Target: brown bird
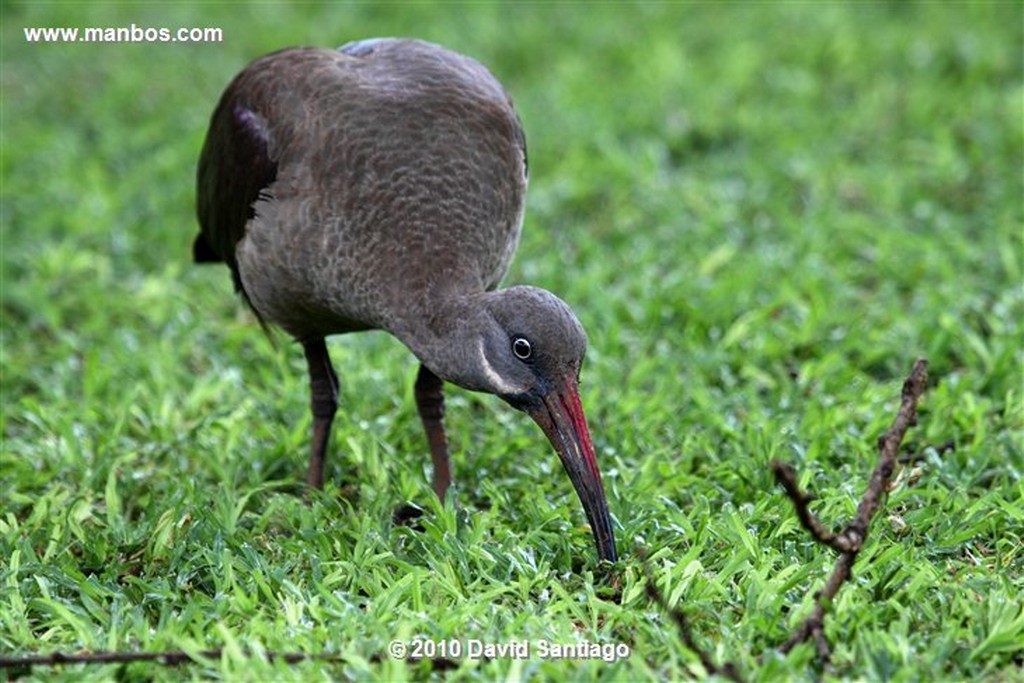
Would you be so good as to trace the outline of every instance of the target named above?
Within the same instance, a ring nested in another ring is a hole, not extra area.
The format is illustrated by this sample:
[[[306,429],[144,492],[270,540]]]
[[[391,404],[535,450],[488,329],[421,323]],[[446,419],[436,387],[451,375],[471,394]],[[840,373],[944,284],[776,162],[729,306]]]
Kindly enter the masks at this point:
[[[434,489],[443,500],[451,479],[444,415],[443,381],[496,395],[537,421],[556,450],[583,504],[602,560],[617,560],[612,524],[577,384],[587,338],[572,310],[549,291],[525,285],[496,290],[513,257],[521,229],[527,180],[526,144],[520,121],[502,85],[478,61],[418,40],[372,39],[348,44],[337,50],[292,47],[255,60],[231,82],[214,111],[198,167],[197,204],[200,233],[193,244],[196,262],[226,262],[238,290],[262,322],[278,325],[303,345],[311,382],[313,429],[308,484],[321,489],[329,434],[340,388],[325,342],[325,336],[370,329],[384,329],[404,343],[421,362],[414,394],[434,463]]]

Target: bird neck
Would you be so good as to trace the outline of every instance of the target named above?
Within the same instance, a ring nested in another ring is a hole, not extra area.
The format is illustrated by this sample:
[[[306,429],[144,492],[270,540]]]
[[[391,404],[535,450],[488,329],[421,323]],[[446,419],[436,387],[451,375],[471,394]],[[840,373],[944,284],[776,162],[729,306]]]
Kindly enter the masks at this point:
[[[467,357],[483,353],[480,346],[482,321],[487,315],[486,300],[495,294],[491,292],[478,292],[470,294],[459,294],[433,300],[416,312],[409,315],[390,332],[406,345],[429,370],[442,379],[472,389],[477,387],[468,386],[465,374]]]

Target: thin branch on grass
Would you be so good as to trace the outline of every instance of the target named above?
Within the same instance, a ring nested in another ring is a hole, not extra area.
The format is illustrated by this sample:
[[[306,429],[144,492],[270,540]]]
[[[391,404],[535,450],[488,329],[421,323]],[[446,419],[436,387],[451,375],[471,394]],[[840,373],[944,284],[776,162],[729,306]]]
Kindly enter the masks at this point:
[[[738,670],[730,661],[720,666],[715,663],[710,654],[701,647],[695,640],[691,626],[685,613],[680,609],[670,607],[662,592],[657,588],[649,567],[645,560],[644,567],[646,578],[646,591],[648,598],[655,602],[666,612],[671,616],[676,625],[685,646],[697,655],[708,674],[713,675],[721,675],[737,683],[743,683],[743,679]]]
[[[777,460],[772,463],[775,476],[790,497],[802,523],[816,540],[841,552],[836,565],[824,588],[816,594],[814,608],[809,616],[779,648],[780,652],[787,653],[804,640],[813,639],[823,662],[827,665],[832,652],[824,635],[824,621],[825,609],[851,574],[852,567],[865,541],[872,518],[883,502],[897,459],[899,447],[906,433],[917,421],[917,404],[927,385],[927,360],[919,359],[915,363],[902,388],[900,409],[890,429],[879,438],[878,446],[880,453],[879,460],[863,495],[854,519],[837,535],[819,533],[825,528],[806,505],[810,497],[799,489],[793,469]]]
[[[796,472],[790,465],[774,460],[772,466],[776,478],[792,501],[800,522],[816,541],[839,552],[839,559],[824,588],[815,594],[815,606],[810,615],[778,649],[784,654],[810,638],[815,644],[819,657],[825,666],[829,666],[831,650],[824,633],[825,610],[851,575],[852,568],[866,538],[873,516],[882,504],[897,461],[899,447],[907,431],[917,420],[917,404],[927,385],[927,361],[918,358],[903,385],[899,411],[891,427],[878,439],[879,460],[863,495],[854,519],[839,533],[833,533],[809,510],[809,503],[816,498],[800,489]],[[710,655],[697,644],[688,619],[681,609],[671,607],[655,583],[645,561],[647,596],[673,617],[686,648],[696,653],[709,673],[723,675],[734,681],[743,680],[737,668],[732,662],[716,665]]]
[[[134,652],[122,651],[69,654],[57,652],[45,655],[12,656],[0,655],[0,669],[30,668],[34,666],[48,666],[82,664],[122,664],[138,662],[155,662],[162,665],[179,665],[193,663],[200,659],[220,659],[223,653],[222,648],[192,652],[178,651],[156,652]],[[261,655],[268,661],[282,660],[290,664],[311,660],[335,663],[347,663],[349,659],[342,655],[322,653],[317,654],[266,652]],[[439,671],[451,670],[458,667],[458,663],[448,658],[410,658],[409,662],[429,661],[433,669]],[[379,653],[366,658],[370,663],[379,663],[384,659]],[[258,655],[249,653],[253,658]]]
[[[771,464],[777,480],[783,487],[793,503],[797,516],[804,527],[818,542],[828,546],[839,552],[845,552],[850,549],[841,535],[836,535],[825,527],[809,509],[809,503],[816,500],[816,496],[804,492],[798,487],[796,470],[791,465],[774,460]]]
[[[0,668],[10,668],[70,664],[116,664],[151,661],[166,665],[176,665],[194,662],[197,658],[218,659],[222,656],[222,649],[212,649],[190,653],[182,651],[152,652],[128,652],[122,651],[69,654],[57,652],[46,655],[12,656],[0,656]],[[324,661],[341,662],[348,661],[343,656],[326,654],[312,655],[301,653],[287,653],[267,652],[263,654],[268,661],[281,660],[291,663],[314,659]]]

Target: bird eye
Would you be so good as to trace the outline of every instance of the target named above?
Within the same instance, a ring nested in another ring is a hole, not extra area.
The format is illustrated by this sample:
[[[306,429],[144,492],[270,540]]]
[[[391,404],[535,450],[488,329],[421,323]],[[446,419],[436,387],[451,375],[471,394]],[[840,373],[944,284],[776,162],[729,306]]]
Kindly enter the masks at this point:
[[[532,353],[532,347],[529,341],[523,337],[515,337],[512,341],[512,349],[515,356],[519,359],[525,361],[531,357]]]

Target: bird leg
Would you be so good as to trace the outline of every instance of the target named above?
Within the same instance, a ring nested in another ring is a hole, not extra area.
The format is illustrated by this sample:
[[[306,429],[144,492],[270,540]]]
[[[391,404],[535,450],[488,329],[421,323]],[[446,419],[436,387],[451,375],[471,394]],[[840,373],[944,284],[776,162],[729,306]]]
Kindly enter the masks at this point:
[[[303,343],[304,350],[310,374],[311,402],[311,410],[313,417],[313,433],[310,462],[307,479],[308,486],[318,489],[323,489],[325,457],[333,418],[336,412],[339,382],[331,363],[324,337]]]
[[[434,467],[433,481],[435,490],[442,502],[445,500],[445,494],[451,482],[451,474],[449,460],[448,443],[444,426],[444,406],[443,381],[425,366],[421,364],[415,386],[415,397],[418,409],[428,440]]]

